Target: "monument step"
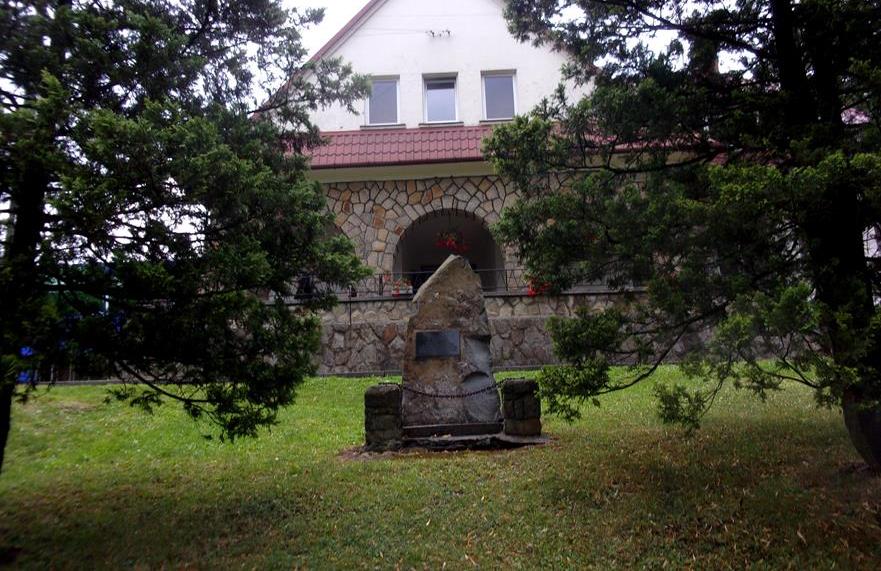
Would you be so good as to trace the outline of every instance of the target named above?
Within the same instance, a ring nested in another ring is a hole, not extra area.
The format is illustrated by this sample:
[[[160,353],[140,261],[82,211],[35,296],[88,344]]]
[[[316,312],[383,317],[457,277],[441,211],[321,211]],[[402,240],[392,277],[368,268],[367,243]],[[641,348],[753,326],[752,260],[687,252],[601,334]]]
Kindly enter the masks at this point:
[[[421,448],[438,451],[475,450],[486,450],[509,449],[546,444],[551,440],[544,436],[522,437],[514,436],[501,433],[492,434],[461,436],[439,436],[412,438],[405,438],[402,443],[404,448]]]
[[[448,424],[442,425],[407,426],[403,427],[403,434],[405,438],[418,438],[444,436],[488,435],[501,433],[503,429],[503,423],[497,423]]]

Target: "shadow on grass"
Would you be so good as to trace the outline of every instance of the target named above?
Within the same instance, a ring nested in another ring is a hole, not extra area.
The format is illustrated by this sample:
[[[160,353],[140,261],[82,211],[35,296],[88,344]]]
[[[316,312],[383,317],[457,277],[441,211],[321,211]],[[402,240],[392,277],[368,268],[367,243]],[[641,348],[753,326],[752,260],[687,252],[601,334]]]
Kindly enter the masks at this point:
[[[707,427],[689,439],[674,431],[655,430],[629,431],[626,440],[612,433],[598,434],[588,446],[615,452],[593,454],[589,470],[566,470],[546,473],[540,484],[544,505],[563,515],[572,529],[590,529],[589,541],[597,547],[593,560],[606,558],[618,565],[646,566],[671,564],[716,568],[749,566],[760,562],[776,566],[840,564],[847,567],[875,569],[881,560],[881,479],[855,460],[854,453],[836,423],[815,423],[808,430],[792,420],[776,421],[765,419],[734,429],[729,424]]]
[[[20,563],[29,567],[87,567],[114,568],[136,566],[158,567],[172,563],[176,567],[203,567],[210,563],[228,565],[237,559],[270,550],[287,535],[308,523],[321,509],[320,493],[286,492],[261,485],[255,486],[246,481],[221,483],[207,479],[175,482],[118,482],[98,491],[89,485],[84,489],[66,485],[3,503],[12,506],[14,528],[0,531],[0,549],[16,557]]]
[[[649,567],[741,568],[745,566],[876,569],[881,558],[881,481],[854,467],[857,458],[836,415],[816,413],[798,400],[770,410],[744,405],[713,417],[692,439],[648,421],[652,410],[635,396],[625,397],[573,426],[548,421],[554,440],[549,446],[512,451],[456,453],[351,463],[337,458],[340,450],[358,440],[361,420],[351,413],[359,407],[363,387],[345,393],[351,402],[341,409],[336,386],[319,385],[304,395],[292,421],[269,439],[234,450],[191,444],[194,434],[172,431],[179,421],[165,417],[146,432],[138,417],[124,425],[130,439],[104,440],[89,435],[120,416],[118,412],[95,412],[87,425],[77,417],[68,425],[84,434],[64,445],[39,433],[59,425],[45,410],[26,419],[29,437],[18,439],[20,459],[38,459],[52,471],[20,470],[30,481],[4,482],[0,499],[0,552],[25,568],[213,567],[281,568],[401,567],[458,568],[616,568]],[[48,442],[50,448],[31,452],[31,444]],[[131,451],[133,438],[144,451]],[[66,457],[64,447],[78,447]],[[98,444],[108,449],[96,456]]]

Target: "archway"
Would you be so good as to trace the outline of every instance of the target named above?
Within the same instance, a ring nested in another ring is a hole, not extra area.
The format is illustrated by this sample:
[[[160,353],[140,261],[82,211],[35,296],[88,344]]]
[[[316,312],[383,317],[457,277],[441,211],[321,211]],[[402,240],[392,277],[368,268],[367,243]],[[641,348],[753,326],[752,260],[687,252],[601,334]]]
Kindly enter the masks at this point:
[[[452,253],[459,253],[468,259],[473,269],[479,273],[484,290],[494,290],[502,287],[505,281],[505,266],[504,255],[496,243],[483,220],[472,214],[457,210],[443,210],[429,213],[415,221],[402,235],[396,249],[394,266],[395,274],[410,279],[415,291],[443,262]]]

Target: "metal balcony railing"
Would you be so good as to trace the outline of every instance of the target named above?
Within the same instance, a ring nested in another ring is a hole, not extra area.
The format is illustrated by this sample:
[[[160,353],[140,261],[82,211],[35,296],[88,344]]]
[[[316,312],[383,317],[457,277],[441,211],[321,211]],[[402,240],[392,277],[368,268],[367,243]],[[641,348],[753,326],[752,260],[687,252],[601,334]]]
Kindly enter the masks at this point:
[[[380,273],[361,280],[349,288],[340,288],[317,283],[308,277],[301,278],[297,285],[296,294],[285,301],[295,304],[307,300],[320,292],[334,292],[341,302],[383,299],[411,298],[419,288],[434,272],[425,270],[425,272]],[[480,278],[484,293],[488,295],[543,295],[541,288],[530,284],[526,277],[526,271],[521,268],[496,268],[475,270]],[[601,284],[582,284],[569,289],[566,293],[602,293],[608,289]]]

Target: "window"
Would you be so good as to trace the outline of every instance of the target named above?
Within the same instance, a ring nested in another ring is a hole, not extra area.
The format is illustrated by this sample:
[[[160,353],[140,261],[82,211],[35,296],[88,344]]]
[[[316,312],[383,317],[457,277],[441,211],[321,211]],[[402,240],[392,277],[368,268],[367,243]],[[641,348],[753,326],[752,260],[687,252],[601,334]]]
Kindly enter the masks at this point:
[[[484,93],[484,114],[486,120],[512,119],[516,113],[515,104],[514,73],[507,72],[505,73],[488,73],[483,75]]]
[[[456,85],[456,77],[446,77],[444,78],[434,78],[425,80],[425,121],[430,123],[435,122],[453,122],[457,120]]]
[[[368,103],[367,120],[370,125],[398,124],[398,80],[394,78],[389,79],[372,79],[371,92]]]

